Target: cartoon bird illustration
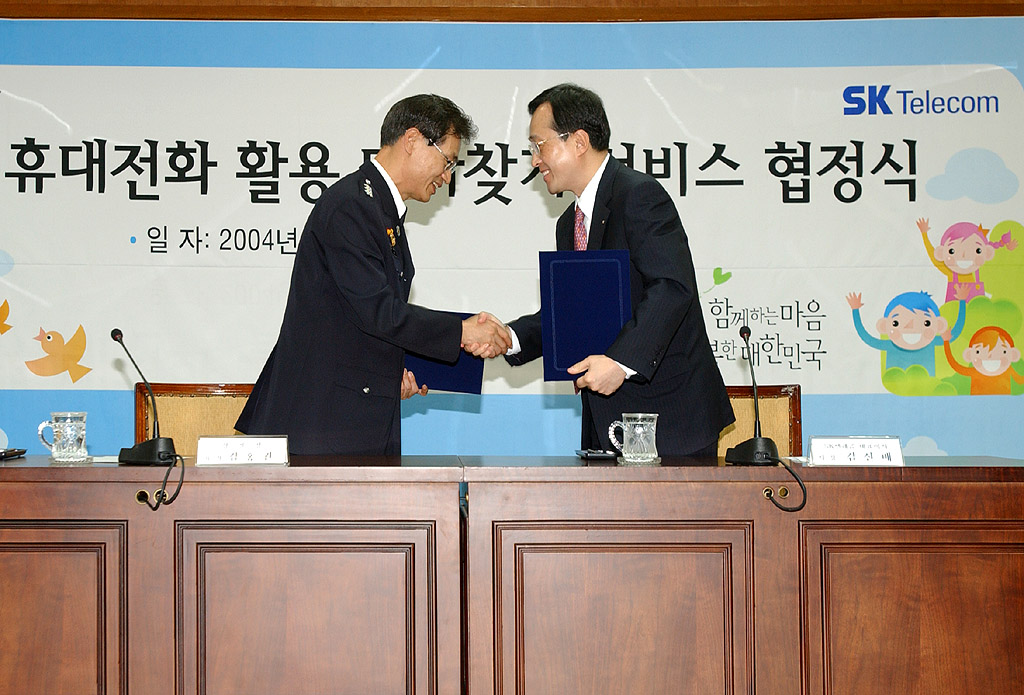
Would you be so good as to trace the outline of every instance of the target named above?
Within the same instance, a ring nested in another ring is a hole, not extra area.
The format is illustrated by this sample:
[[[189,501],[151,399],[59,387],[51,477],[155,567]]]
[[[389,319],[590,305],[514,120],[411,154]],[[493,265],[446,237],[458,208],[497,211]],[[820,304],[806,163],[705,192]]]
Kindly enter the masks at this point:
[[[40,376],[54,376],[67,371],[73,383],[88,373],[92,369],[78,364],[84,354],[86,347],[86,336],[83,328],[80,324],[75,333],[66,343],[61,333],[54,331],[47,332],[41,327],[39,334],[35,339],[41,342],[43,351],[47,353],[46,357],[24,362],[31,372]]]
[[[9,316],[10,308],[8,300],[4,300],[2,304],[0,304],[0,335],[6,333],[12,326],[6,323],[6,321]]]

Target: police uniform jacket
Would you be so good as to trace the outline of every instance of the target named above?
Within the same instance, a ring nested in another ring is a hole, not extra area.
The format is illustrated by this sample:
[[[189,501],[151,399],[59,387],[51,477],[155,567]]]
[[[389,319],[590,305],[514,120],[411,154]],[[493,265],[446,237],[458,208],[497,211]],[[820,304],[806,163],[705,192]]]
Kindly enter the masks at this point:
[[[462,324],[457,316],[408,303],[414,271],[413,262],[390,189],[375,165],[368,162],[327,189],[315,205],[305,225],[295,256],[288,299],[279,337],[235,426],[247,434],[287,434],[292,454],[344,454],[395,455],[401,452],[400,391],[406,351],[453,363],[459,356]]]

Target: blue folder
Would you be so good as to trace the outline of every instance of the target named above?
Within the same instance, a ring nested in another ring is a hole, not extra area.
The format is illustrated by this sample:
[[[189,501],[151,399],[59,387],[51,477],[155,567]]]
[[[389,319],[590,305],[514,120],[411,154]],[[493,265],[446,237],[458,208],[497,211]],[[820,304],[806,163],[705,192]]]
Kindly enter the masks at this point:
[[[481,394],[483,376],[484,360],[461,350],[458,360],[453,364],[409,353],[405,357],[405,368],[414,373],[419,386],[426,385],[429,390],[475,394]],[[464,320],[472,314],[452,312]]]
[[[628,250],[609,250],[540,252],[541,309],[544,373],[545,381],[573,380],[579,376],[569,375],[566,369],[591,354],[603,354],[614,341],[624,324],[631,319]]]

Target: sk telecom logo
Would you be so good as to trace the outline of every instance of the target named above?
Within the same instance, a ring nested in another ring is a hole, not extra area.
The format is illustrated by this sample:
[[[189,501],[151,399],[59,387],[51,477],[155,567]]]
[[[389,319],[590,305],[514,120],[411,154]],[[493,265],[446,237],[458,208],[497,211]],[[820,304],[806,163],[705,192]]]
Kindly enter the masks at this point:
[[[994,114],[999,112],[999,97],[994,95],[949,94],[937,95],[932,93],[931,89],[926,89],[922,92],[911,89],[892,89],[892,85],[849,85],[843,89],[843,99],[846,105],[843,110],[844,115],[850,116],[865,115],[893,115],[895,107],[896,113],[904,115]]]
[[[866,112],[871,116],[879,113],[891,115],[892,111],[886,100],[891,85],[852,85],[845,88],[843,94],[845,103],[849,105],[844,108],[844,115],[860,115]]]

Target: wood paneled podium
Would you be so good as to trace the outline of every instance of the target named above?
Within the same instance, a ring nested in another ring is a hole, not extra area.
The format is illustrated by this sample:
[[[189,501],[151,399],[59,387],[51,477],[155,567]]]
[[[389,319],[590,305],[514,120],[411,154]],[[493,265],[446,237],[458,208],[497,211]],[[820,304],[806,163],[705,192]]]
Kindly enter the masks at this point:
[[[52,467],[41,457],[0,466],[0,695],[194,695],[458,695],[757,693],[771,694],[1012,693],[1024,684],[1024,469],[1019,461],[981,458],[902,468],[798,468],[808,487],[807,507],[795,514],[777,510],[764,493],[800,492],[784,469],[672,465],[651,468],[581,465],[576,458],[422,457],[310,460],[302,467],[188,468],[179,498],[154,512],[136,501],[136,492],[158,488],[163,471],[107,465]]]

